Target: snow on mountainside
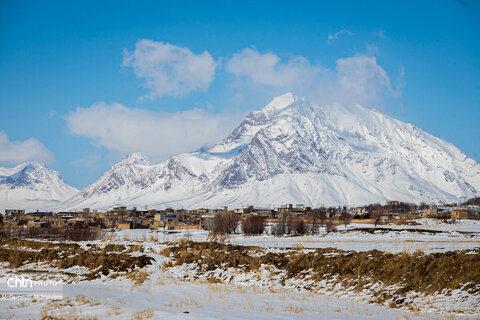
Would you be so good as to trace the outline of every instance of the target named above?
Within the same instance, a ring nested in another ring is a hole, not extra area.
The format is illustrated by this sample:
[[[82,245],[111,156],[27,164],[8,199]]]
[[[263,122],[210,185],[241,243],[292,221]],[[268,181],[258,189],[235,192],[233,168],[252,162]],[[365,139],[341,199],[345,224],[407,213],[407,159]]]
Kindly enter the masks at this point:
[[[0,210],[9,209],[25,209],[30,210],[39,209],[41,210],[48,209],[62,201],[72,197],[78,190],[66,184],[58,172],[48,169],[44,165],[33,162],[21,164],[13,168],[0,168]]]
[[[303,203],[310,206],[347,204],[357,205],[388,200],[454,202],[480,194],[480,165],[449,143],[433,136],[410,124],[405,123],[359,105],[333,105],[317,106],[289,93],[273,99],[265,108],[259,111],[251,112],[229,136],[208,150],[177,155],[159,164],[152,164],[140,154],[133,154],[114,166],[97,181],[69,200],[61,204],[59,208],[72,209],[87,207],[100,209],[118,205],[130,205],[156,207],[217,207],[221,205],[236,207],[251,204],[259,206],[272,206],[285,203]]]

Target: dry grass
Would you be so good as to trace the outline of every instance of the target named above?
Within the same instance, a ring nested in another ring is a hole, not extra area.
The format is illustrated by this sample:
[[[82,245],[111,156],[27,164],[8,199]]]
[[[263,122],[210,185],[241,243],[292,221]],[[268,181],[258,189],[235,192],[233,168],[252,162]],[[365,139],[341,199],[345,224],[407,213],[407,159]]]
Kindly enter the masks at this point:
[[[151,310],[140,310],[134,312],[131,317],[132,320],[138,320],[149,319],[154,317],[154,312]]]
[[[88,304],[91,306],[96,306],[101,304],[100,300],[93,298],[87,297],[84,295],[77,295],[75,299],[75,302],[80,305],[83,304]]]
[[[75,307],[75,303],[82,303],[87,298],[79,298],[80,302],[76,301],[75,302],[68,298],[58,301],[51,302],[43,306],[40,312],[40,319],[45,320],[77,320],[81,319],[88,320],[96,320],[98,317],[83,316],[79,316]],[[62,309],[67,309],[65,311]]]
[[[301,314],[305,312],[305,308],[303,307],[296,307],[292,305],[286,305],[288,306],[284,307],[283,312],[297,314]]]
[[[147,271],[143,270],[136,270],[126,274],[126,277],[131,280],[132,280],[134,284],[132,288],[134,288],[143,284],[147,279],[149,274]]]
[[[139,245],[129,245],[129,247],[127,251],[127,253],[134,252],[144,252],[144,247]]]
[[[109,251],[121,250],[125,250],[125,246],[110,244],[104,248],[100,248],[96,245],[92,245],[86,250],[74,243],[59,243],[19,240],[12,239],[0,241],[0,262],[8,262],[10,268],[17,268],[32,263],[47,263],[51,266],[61,269],[66,269],[75,266],[87,267],[91,272],[86,275],[86,279],[94,279],[100,277],[101,274],[108,275],[111,271],[118,272],[128,272],[138,268],[142,268],[152,263],[153,258],[144,255],[133,257],[126,252],[115,253]]]
[[[239,246],[216,243],[186,242],[164,249],[161,254],[173,257],[173,263],[165,267],[193,263],[197,264],[199,274],[219,269],[235,268],[244,272],[258,271],[261,265],[269,265],[286,272],[286,278],[302,278],[307,275],[316,281],[331,280],[335,277],[336,281],[346,287],[353,288],[359,292],[372,283],[380,283],[386,286],[396,286],[396,290],[392,293],[384,293],[378,297],[378,304],[390,300],[394,296],[402,296],[411,291],[416,291],[427,295],[445,290],[463,289],[471,294],[480,294],[480,248],[473,251],[454,251],[439,253],[425,254],[419,250],[413,253],[402,252],[394,254],[381,252],[376,250],[362,252],[337,250],[331,248],[314,250],[306,253],[300,250],[293,249],[282,253],[266,253],[262,255],[254,254],[260,252],[265,252],[260,248]]]
[[[175,308],[180,309],[184,309],[191,306],[198,308],[200,307],[200,305],[197,301],[192,298],[187,297],[189,296],[185,296],[175,304]]]
[[[110,310],[106,313],[106,318],[110,318],[114,316],[118,316],[122,314],[122,309],[116,306],[112,306]]]

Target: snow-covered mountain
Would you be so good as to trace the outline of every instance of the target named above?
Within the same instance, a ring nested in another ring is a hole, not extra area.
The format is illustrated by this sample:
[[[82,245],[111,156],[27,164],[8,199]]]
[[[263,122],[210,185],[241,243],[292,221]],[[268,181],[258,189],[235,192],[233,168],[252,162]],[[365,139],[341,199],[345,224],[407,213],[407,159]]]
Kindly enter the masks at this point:
[[[0,210],[9,209],[23,209],[32,210],[37,209],[41,210],[48,209],[69,198],[80,191],[75,188],[70,186],[65,183],[59,173],[48,168],[42,164],[34,162],[19,164],[13,168],[0,168]]]
[[[331,105],[317,106],[289,93],[275,98],[265,107],[259,111],[251,112],[227,138],[207,150],[177,155],[159,164],[153,164],[140,154],[132,154],[109,170],[97,181],[58,207],[71,209],[87,207],[100,209],[118,205],[160,207],[217,207],[221,205],[236,207],[250,204],[269,207],[286,203],[302,203],[310,206],[347,204],[355,205],[392,200],[416,202],[453,202],[480,195],[480,165],[449,143],[425,132],[411,124],[405,123],[359,105]]]

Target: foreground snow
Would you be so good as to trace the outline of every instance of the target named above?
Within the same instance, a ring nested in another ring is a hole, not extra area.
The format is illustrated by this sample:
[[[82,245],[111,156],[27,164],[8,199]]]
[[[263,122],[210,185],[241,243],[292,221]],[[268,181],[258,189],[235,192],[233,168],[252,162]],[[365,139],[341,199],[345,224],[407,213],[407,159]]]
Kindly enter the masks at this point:
[[[15,319],[36,318],[49,315],[61,318],[72,318],[125,319],[144,319],[148,318],[163,319],[307,319],[317,318],[328,319],[406,319],[436,318],[431,314],[413,314],[405,311],[390,309],[354,302],[347,298],[340,298],[284,289],[271,289],[236,285],[212,284],[185,282],[183,283],[162,273],[156,273],[140,287],[132,288],[131,281],[98,281],[78,284],[64,285],[64,300],[56,302],[41,301],[35,302],[23,302],[18,300],[0,301],[0,307],[3,311],[1,317]]]
[[[300,279],[293,278],[284,283],[280,281],[282,273],[267,266],[247,273],[232,268],[227,270],[218,268],[199,275],[195,265],[184,264],[166,269],[164,264],[172,260],[159,253],[173,243],[184,239],[200,241],[207,241],[208,233],[201,231],[168,232],[144,230],[124,230],[116,232],[107,240],[80,243],[84,249],[93,244],[102,247],[110,244],[140,247],[142,252],[131,252],[131,256],[145,254],[154,258],[153,264],[135,272],[145,275],[145,279],[138,281],[125,275],[115,276],[111,275],[88,281],[71,275],[85,274],[84,267],[74,267],[61,271],[44,264],[31,264],[14,270],[0,265],[0,282],[5,280],[7,276],[30,270],[44,271],[33,275],[41,277],[47,274],[64,280],[63,300],[56,301],[34,300],[0,300],[0,319],[23,319],[29,318],[136,319],[307,319],[316,318],[327,319],[421,319],[468,318],[479,316],[479,298],[456,289],[451,295],[438,294],[426,297],[409,293],[406,297],[410,304],[410,309],[392,309],[385,305],[371,305],[374,291],[356,292],[328,282],[316,283],[316,290],[305,289],[312,285],[307,278]],[[368,225],[350,225],[336,233],[296,237],[250,236],[235,235],[225,240],[230,243],[266,247],[268,252],[283,252],[287,247],[307,251],[311,248],[335,247],[341,249],[360,251],[378,249],[392,252],[422,250],[429,252],[477,248],[480,243],[480,223],[476,221],[461,221],[456,226],[422,219],[420,226],[384,226],[394,229],[425,229],[433,231],[446,231],[442,233],[395,231],[371,234],[350,229],[372,227]],[[211,277],[219,279],[224,283],[212,283]],[[457,231],[467,231],[472,233],[462,233]]]

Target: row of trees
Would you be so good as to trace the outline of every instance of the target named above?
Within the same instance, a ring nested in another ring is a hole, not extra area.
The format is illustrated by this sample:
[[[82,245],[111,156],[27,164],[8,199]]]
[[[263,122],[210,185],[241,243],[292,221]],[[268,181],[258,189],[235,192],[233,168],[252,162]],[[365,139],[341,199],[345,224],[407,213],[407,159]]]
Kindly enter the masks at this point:
[[[213,218],[206,221],[206,227],[210,232],[218,234],[232,234],[236,233],[239,226],[238,225],[240,221],[240,216],[232,211],[229,211],[225,213],[220,213],[216,214]],[[244,234],[260,234],[264,233],[265,227],[265,219],[260,216],[249,215],[246,219],[242,220],[240,224]]]
[[[274,235],[318,233],[321,226],[325,226],[327,232],[336,232],[336,227],[333,219],[327,218],[326,212],[319,209],[315,209],[305,218],[294,215],[281,216],[278,223],[272,227],[271,231]],[[244,234],[250,235],[263,234],[265,231],[265,217],[253,215],[249,215],[245,219],[241,220],[239,215],[230,210],[229,212],[216,214],[213,218],[206,220],[206,229],[215,234],[232,234],[237,233],[241,229]],[[351,219],[349,214],[345,212],[341,217],[342,222],[347,226]]]
[[[463,203],[466,205],[475,205],[480,206],[480,197],[478,197],[469,199]]]
[[[294,215],[281,216],[278,223],[272,227],[271,233],[276,235],[293,234],[302,234],[309,233],[314,234],[318,233],[321,226],[325,226],[327,232],[337,231],[333,220],[329,216],[336,215],[341,222],[346,226],[350,223],[353,217],[345,207],[324,207],[316,208],[310,211],[305,218]],[[240,227],[244,234],[262,234],[265,230],[265,218],[260,216],[251,215],[241,221],[240,216],[232,211],[215,215],[213,219],[208,220],[206,226],[208,230],[214,233],[229,234],[236,233]],[[365,219],[372,219],[375,226],[379,224],[385,211],[400,212],[415,212],[417,208],[421,208],[427,205],[423,203],[419,206],[409,203],[397,202],[393,202],[384,206],[377,203],[366,206],[366,212],[355,217]]]

